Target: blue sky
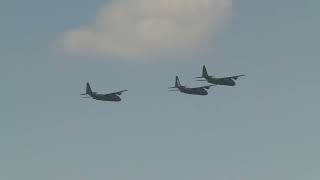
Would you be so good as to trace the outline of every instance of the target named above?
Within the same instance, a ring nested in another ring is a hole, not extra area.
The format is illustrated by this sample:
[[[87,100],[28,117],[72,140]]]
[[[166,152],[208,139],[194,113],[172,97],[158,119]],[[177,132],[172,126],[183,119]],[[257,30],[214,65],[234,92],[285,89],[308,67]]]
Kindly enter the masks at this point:
[[[164,61],[153,63],[133,62],[114,57],[80,56],[64,55],[57,51],[54,44],[66,30],[89,24],[95,19],[97,12],[106,2],[101,0],[85,1],[81,0],[57,1],[30,0],[25,2],[13,0],[0,1],[0,63],[1,98],[0,105],[0,179],[5,180],[74,180],[103,179],[122,180],[173,179],[177,180],[210,179],[265,180],[320,179],[320,169],[318,153],[320,149],[319,136],[319,95],[320,85],[318,81],[320,64],[318,47],[320,24],[318,23],[320,2],[315,0],[280,0],[258,1],[249,0],[233,1],[232,14],[227,23],[215,36],[211,51],[191,56],[185,61]],[[171,86],[175,75],[179,75],[183,84],[191,85],[200,85],[192,78],[201,74],[201,67],[205,63],[210,73],[220,76],[242,73],[248,75],[239,80],[236,87],[213,87],[207,97],[191,96],[167,91],[167,87]],[[87,81],[91,82],[94,89],[100,92],[128,89],[127,93],[123,94],[121,103],[108,103],[79,98],[79,94],[83,92]]]

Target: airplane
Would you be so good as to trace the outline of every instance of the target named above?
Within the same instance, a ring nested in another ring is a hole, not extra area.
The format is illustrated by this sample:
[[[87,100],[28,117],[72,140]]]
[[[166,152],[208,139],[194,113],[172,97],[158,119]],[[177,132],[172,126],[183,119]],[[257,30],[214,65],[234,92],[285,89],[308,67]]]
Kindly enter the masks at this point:
[[[168,91],[179,91],[183,93],[195,95],[200,95],[205,96],[203,95],[208,95],[207,88],[208,90],[211,86],[215,86],[216,85],[211,85],[203,86],[199,87],[189,88],[185,86],[182,86],[180,83],[178,76],[176,76],[175,81],[175,86],[173,87],[169,87],[169,89],[173,89]],[[174,90],[173,88],[178,88]]]
[[[112,101],[117,102],[121,101],[121,98],[119,96],[124,92],[129,90],[124,90],[120,91],[107,94],[98,94],[97,92],[93,92],[91,89],[90,85],[87,81],[86,86],[86,93],[80,94],[81,95],[89,95],[89,97],[81,97],[84,98],[90,98],[90,97],[96,100],[107,101]]]
[[[235,80],[236,80],[240,77],[244,76],[246,75],[240,75],[228,77],[218,78],[212,77],[214,76],[209,76],[208,74],[205,66],[203,66],[202,75],[203,76],[197,77],[195,78],[204,78],[204,80],[203,79],[201,80],[196,80],[198,81],[206,81],[212,84],[219,85],[234,86],[236,85]]]

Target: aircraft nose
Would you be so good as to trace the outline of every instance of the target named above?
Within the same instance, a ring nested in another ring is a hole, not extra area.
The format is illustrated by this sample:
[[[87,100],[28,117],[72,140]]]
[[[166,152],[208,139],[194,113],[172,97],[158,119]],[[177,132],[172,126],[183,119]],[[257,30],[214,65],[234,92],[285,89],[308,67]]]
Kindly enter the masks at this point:
[[[235,86],[237,84],[232,80],[231,80],[228,85],[231,86]]]

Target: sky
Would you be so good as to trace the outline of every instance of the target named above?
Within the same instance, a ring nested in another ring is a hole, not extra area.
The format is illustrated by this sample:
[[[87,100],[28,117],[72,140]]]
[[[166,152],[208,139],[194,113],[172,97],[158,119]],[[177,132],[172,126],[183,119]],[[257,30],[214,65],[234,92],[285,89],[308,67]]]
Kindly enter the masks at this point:
[[[146,4],[146,0],[118,1],[92,0],[57,0],[53,1],[35,0],[22,1],[14,0],[1,0],[0,5],[0,80],[1,84],[0,119],[0,180],[98,180],[102,179],[121,180],[192,180],[196,179],[207,180],[297,180],[303,179],[316,180],[320,179],[319,104],[320,96],[319,69],[319,34],[320,0],[270,0],[266,1],[244,0],[240,1],[202,0],[198,4],[191,0],[185,4],[180,0],[174,0],[175,5],[165,4]],[[219,77],[240,74],[247,74],[238,81],[235,87],[213,87],[205,97],[186,95],[166,90],[174,83],[174,76],[178,74],[182,83],[189,86],[204,85],[193,78],[200,75],[202,65],[206,65],[209,73]],[[87,80],[91,83],[92,88],[99,92],[110,92],[125,89],[130,90],[123,94],[121,103],[103,102],[80,98],[79,94],[84,92]],[[142,26],[142,31],[132,28],[132,21],[141,22],[135,13],[152,20]],[[110,30],[103,22],[112,25],[122,24],[111,28],[118,46],[109,46]],[[93,32],[94,36],[85,36],[76,32]],[[130,37],[138,32],[148,32],[140,37]],[[142,3],[143,11],[132,2]],[[152,6],[159,14],[148,11]],[[168,17],[166,10],[174,14]],[[70,51],[69,41],[74,43]],[[203,8],[201,2],[209,4]],[[213,14],[211,9],[219,9]],[[154,22],[155,15],[160,20]],[[121,37],[125,34],[129,39]],[[127,44],[131,40],[136,43]],[[115,21],[119,18],[124,21]]]

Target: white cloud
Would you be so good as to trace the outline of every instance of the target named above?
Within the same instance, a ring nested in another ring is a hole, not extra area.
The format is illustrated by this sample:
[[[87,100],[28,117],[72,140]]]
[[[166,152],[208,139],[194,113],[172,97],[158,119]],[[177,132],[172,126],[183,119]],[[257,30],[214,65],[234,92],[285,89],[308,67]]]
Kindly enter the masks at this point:
[[[231,0],[113,0],[105,5],[98,14],[93,24],[84,26],[78,29],[72,29],[65,32],[63,38],[63,48],[67,53],[76,54],[85,54],[103,56],[109,56],[125,58],[132,57],[139,57],[134,59],[145,57],[165,57],[169,55],[181,55],[187,52],[191,53],[196,51],[200,48],[202,43],[205,43],[212,38],[213,33],[217,30],[225,18],[229,13],[231,6]]]

